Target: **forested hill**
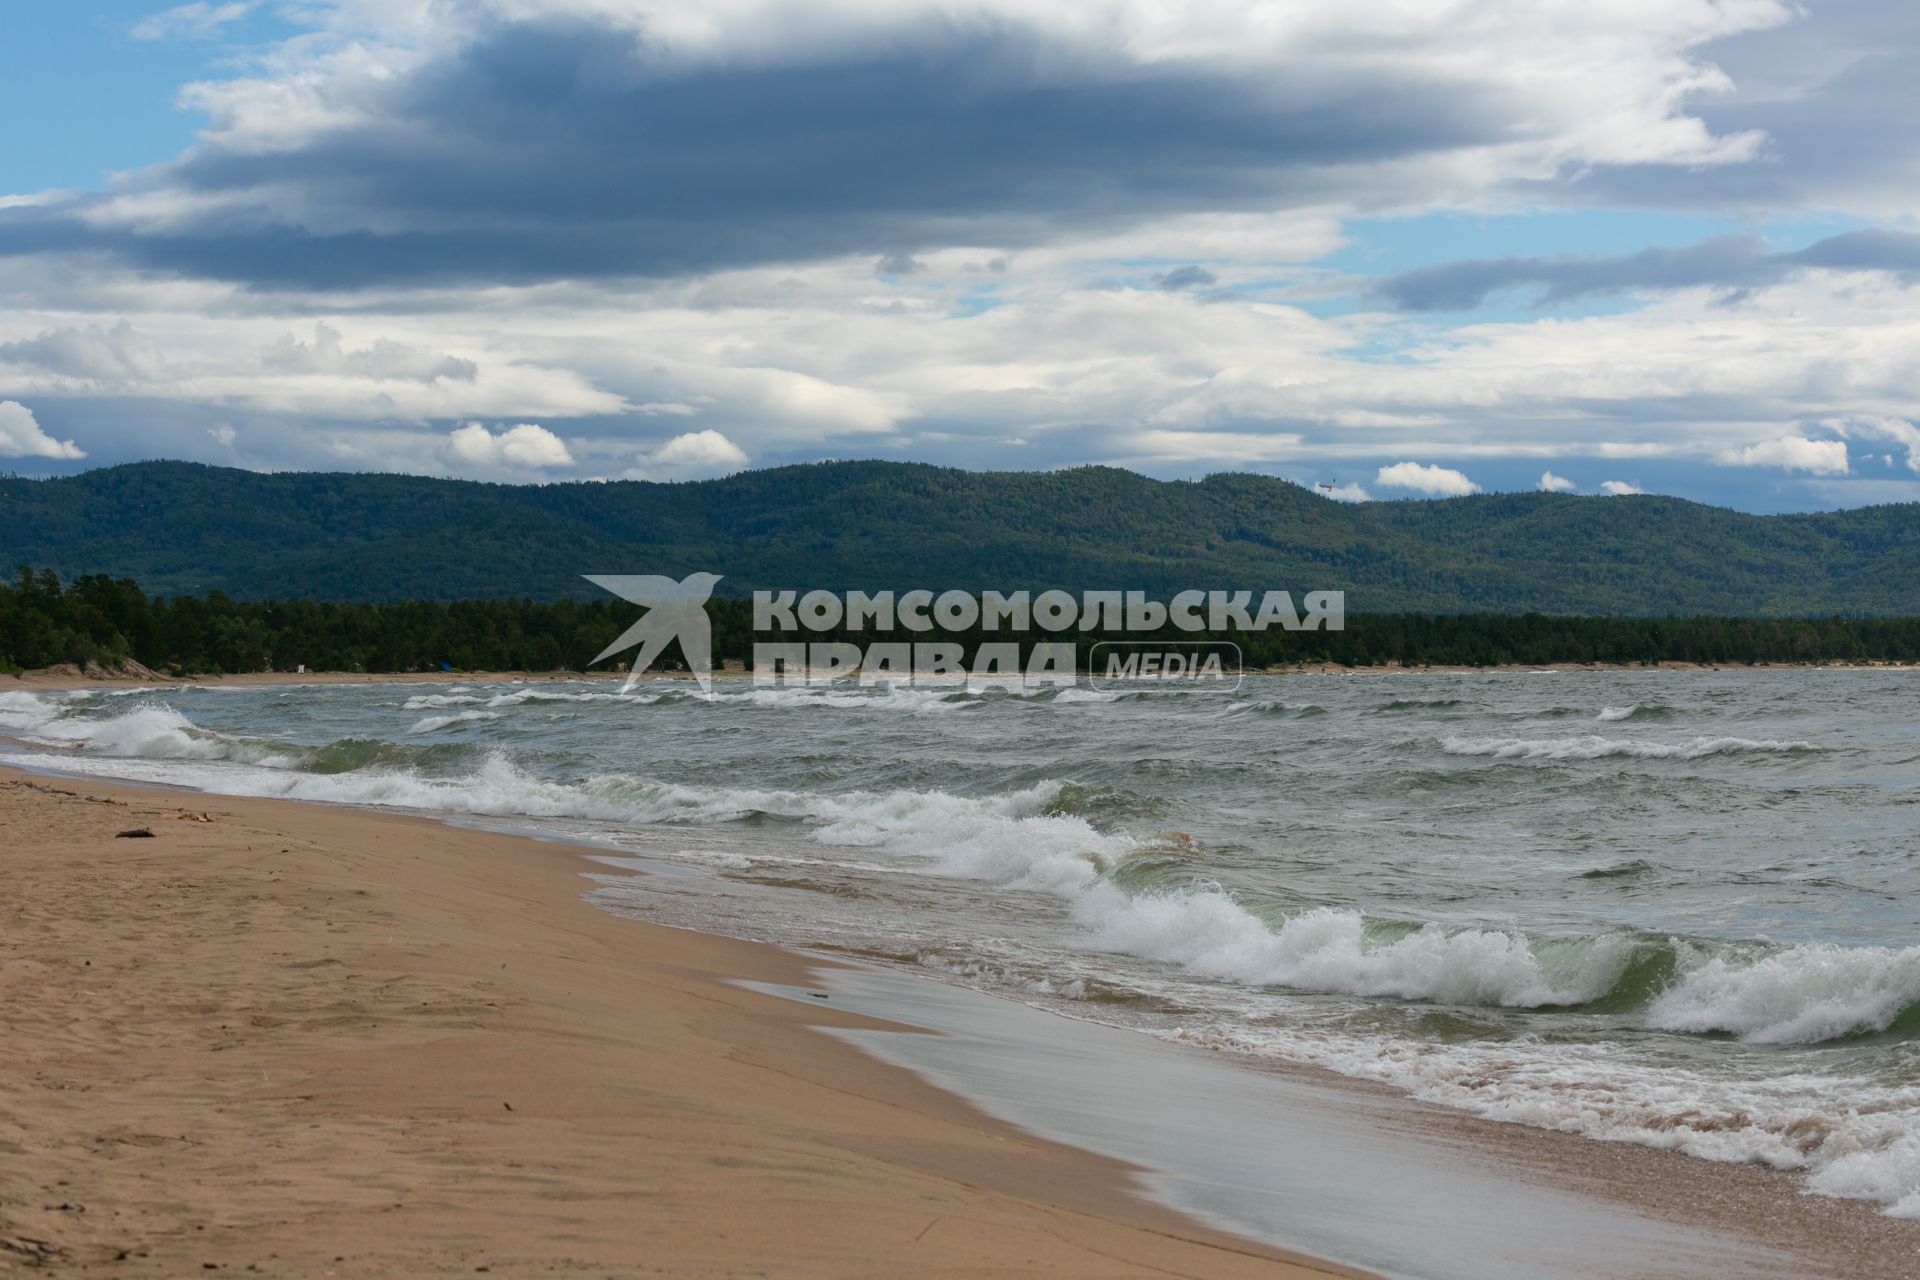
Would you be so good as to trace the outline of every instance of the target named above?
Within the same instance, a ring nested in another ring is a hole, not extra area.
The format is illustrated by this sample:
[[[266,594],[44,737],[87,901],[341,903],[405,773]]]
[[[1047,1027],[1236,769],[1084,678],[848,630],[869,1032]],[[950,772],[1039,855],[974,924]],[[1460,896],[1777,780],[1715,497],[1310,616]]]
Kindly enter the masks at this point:
[[[598,594],[579,574],[723,572],[723,595],[759,587],[1178,590],[1193,587],[1346,589],[1351,611],[1783,616],[1920,614],[1920,505],[1883,506],[1841,513],[1758,517],[1669,498],[1508,494],[1346,506],[1272,477],[1228,473],[1197,482],[1162,482],[1106,467],[1051,472],[980,473],[888,462],[821,463],[677,485],[633,482],[508,486],[379,474],[266,474],[157,461],[44,480],[0,478],[0,563],[133,578],[150,592],[344,600],[589,597]]]

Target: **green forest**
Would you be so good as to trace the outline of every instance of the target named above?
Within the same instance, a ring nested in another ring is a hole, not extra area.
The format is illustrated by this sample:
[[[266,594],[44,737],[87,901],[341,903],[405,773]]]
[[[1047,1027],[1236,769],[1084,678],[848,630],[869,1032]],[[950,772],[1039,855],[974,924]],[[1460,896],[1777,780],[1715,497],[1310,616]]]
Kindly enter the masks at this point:
[[[104,572],[170,596],[365,602],[592,599],[599,594],[581,575],[724,573],[719,593],[742,598],[755,589],[1178,590],[1188,588],[1345,590],[1351,613],[1490,613],[1672,617],[1902,616],[1920,614],[1920,503],[1811,514],[1756,516],[1666,497],[1507,493],[1429,500],[1339,504],[1274,476],[1223,473],[1197,481],[1161,481],[1106,466],[1043,472],[975,472],[917,464],[859,461],[775,468],[693,483],[593,482],[511,486],[385,474],[260,473],[175,462],[144,462],[40,480],[0,477],[0,565],[50,566],[65,577]]]
[[[412,672],[447,668],[466,671],[579,671],[641,614],[638,608],[607,596],[593,601],[465,600],[342,604],[299,600],[237,600],[224,594],[150,596],[131,580],[91,574],[64,583],[54,571],[23,569],[0,591],[0,668],[11,673],[59,664],[114,666],[133,660],[161,673],[185,675],[273,671]],[[1559,663],[1640,664],[1667,661],[1710,663],[1920,661],[1920,618],[1735,619],[1722,617],[1638,618],[1496,614],[1349,614],[1344,631],[1268,632],[1215,637],[1240,644],[1249,668],[1324,662],[1363,667],[1392,663],[1478,666]],[[751,661],[753,641],[792,638],[753,634],[751,606],[743,600],[710,601],[715,660]],[[1077,641],[1083,657],[1100,638],[1142,639],[1084,632],[1019,638]],[[1166,629],[1160,637],[1185,643],[1209,638]],[[977,629],[948,636],[970,646],[983,638]],[[860,639],[841,631],[817,637]]]

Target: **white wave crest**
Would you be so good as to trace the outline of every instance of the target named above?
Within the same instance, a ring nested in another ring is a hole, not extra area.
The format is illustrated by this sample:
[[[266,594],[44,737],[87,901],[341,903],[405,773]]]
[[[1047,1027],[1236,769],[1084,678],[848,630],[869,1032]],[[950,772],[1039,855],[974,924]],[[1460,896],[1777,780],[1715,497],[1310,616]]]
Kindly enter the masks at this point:
[[[1199,976],[1309,991],[1430,1000],[1453,1004],[1515,1007],[1578,1004],[1600,998],[1618,980],[1631,957],[1632,943],[1626,936],[1599,938],[1546,959],[1523,936],[1496,930],[1443,928],[1431,923],[1386,942],[1369,939],[1364,916],[1350,909],[1318,908],[1284,919],[1274,928],[1222,891],[1212,888],[1133,896],[1105,884],[1077,899],[1073,914],[1094,947],[1176,964]]]
[[[1920,1003],[1920,946],[1901,949],[1806,944],[1751,959],[1694,953],[1678,980],[1648,1007],[1647,1022],[1660,1029],[1689,1032],[1726,1032],[1755,1043],[1815,1043],[1849,1035],[1884,1030],[1905,1011]]]
[[[658,693],[582,692],[576,693],[545,689],[525,689],[493,696],[485,701],[488,707],[505,707],[529,704],[562,703],[589,703],[612,702],[645,705],[658,702],[666,695]]]
[[[1883,1202],[1891,1216],[1920,1220],[1920,1133],[1910,1132],[1880,1147],[1843,1154],[1817,1168],[1807,1180],[1808,1189],[1822,1195]]]
[[[1627,720],[1633,716],[1637,709],[1636,705],[1630,705],[1625,707],[1603,707],[1594,719],[1603,722],[1611,722]]]
[[[27,736],[43,744],[75,747],[106,756],[157,759],[211,760],[227,758],[231,751],[226,740],[194,725],[184,716],[164,704],[139,708],[115,717],[101,719],[53,718],[29,729]]]
[[[1048,700],[1056,704],[1104,704],[1119,701],[1122,695],[1119,691],[1068,686],[1061,688]]]
[[[0,701],[0,724],[12,729],[22,740],[44,747],[83,752],[90,756],[161,761],[231,761],[285,769],[299,764],[300,752],[271,743],[229,737],[200,727],[165,703],[138,707],[113,717],[97,718],[66,714],[60,703],[42,699],[34,703],[22,702],[16,694],[13,701]],[[197,775],[164,779],[184,785],[201,785],[202,779]]]
[[[1820,750],[1816,745],[1805,741],[1759,740],[1731,737],[1697,737],[1684,742],[1669,743],[1614,739],[1594,735],[1546,739],[1447,737],[1440,743],[1445,754],[1486,757],[1502,760],[1574,759],[1587,760],[1615,757],[1655,759],[1694,759],[1723,754],[1786,753]]]
[[[481,703],[484,699],[468,694],[428,694],[409,697],[401,705],[404,710],[421,710],[436,709],[462,705],[475,705]]]
[[[1249,699],[1232,701],[1224,709],[1224,713],[1230,715],[1249,713],[1287,714],[1296,716],[1319,715],[1325,714],[1325,709],[1315,704],[1297,703],[1275,699]]]
[[[417,735],[435,732],[457,724],[500,719],[501,712],[481,710],[468,710],[445,715],[424,717],[417,722],[406,732],[410,735]]]
[[[407,770],[373,769],[320,775],[286,768],[280,759],[245,760],[231,741],[210,737],[205,747],[128,750],[114,754],[147,757],[146,767],[76,756],[50,758],[46,763],[73,771],[150,780],[183,781],[164,761],[187,756],[267,765],[262,768],[235,767],[193,774],[192,784],[212,792],[487,816],[579,820],[636,826],[729,823],[756,816],[800,823],[814,842],[833,846],[880,849],[907,857],[937,873],[1031,889],[1065,893],[1090,883],[1132,847],[1127,839],[1098,832],[1082,818],[1046,812],[1061,788],[1051,781],[1017,792],[979,798],[912,790],[830,794],[746,788],[692,786],[613,774],[566,782],[540,779],[520,769],[501,753],[491,753],[474,771],[455,777],[434,777]],[[183,735],[181,743],[194,744],[184,720],[176,718],[154,727]]]
[[[717,700],[723,704],[806,709],[857,710],[885,713],[925,714],[946,714],[979,705],[980,699],[968,696],[963,689],[942,687],[920,688],[899,685],[868,687],[756,687],[723,692]]]
[[[51,700],[26,691],[8,690],[0,692],[0,727],[17,731],[30,731],[54,720],[61,713],[58,704]]]

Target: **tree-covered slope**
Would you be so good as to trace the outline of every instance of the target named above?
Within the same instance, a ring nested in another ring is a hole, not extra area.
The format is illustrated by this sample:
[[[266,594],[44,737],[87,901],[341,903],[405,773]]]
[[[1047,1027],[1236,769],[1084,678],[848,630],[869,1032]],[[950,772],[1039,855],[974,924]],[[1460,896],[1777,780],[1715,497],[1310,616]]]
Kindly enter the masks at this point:
[[[134,578],[150,591],[361,600],[592,596],[579,574],[724,572],[723,593],[768,587],[1177,589],[1192,587],[1346,589],[1353,611],[1542,611],[1559,613],[1796,615],[1920,613],[1920,505],[1891,506],[1840,513],[1759,517],[1667,498],[1502,494],[1433,501],[1340,505],[1273,477],[1228,473],[1197,482],[1161,482],[1106,467],[1052,472],[982,473],[885,462],[822,463],[689,484],[607,483],[509,486],[376,474],[268,474],[157,461],[48,480],[0,479],[0,562]]]

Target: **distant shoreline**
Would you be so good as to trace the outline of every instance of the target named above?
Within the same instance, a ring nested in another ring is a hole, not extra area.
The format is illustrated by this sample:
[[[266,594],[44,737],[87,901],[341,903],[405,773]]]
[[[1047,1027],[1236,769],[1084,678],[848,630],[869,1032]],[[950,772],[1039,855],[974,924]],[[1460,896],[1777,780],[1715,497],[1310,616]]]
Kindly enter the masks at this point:
[[[16,675],[0,675],[0,689],[53,690],[100,687],[273,686],[384,684],[453,684],[597,681],[625,682],[625,672],[513,671],[357,672],[329,671],[175,675],[156,673],[90,672],[74,667],[32,669]],[[1713,664],[1685,661],[1646,663],[1520,663],[1477,666],[1440,664],[1407,666],[1395,663],[1351,667],[1336,663],[1312,663],[1247,670],[1246,675],[1299,676],[1455,675],[1493,673],[1566,672],[1816,670],[1920,670],[1920,664],[1873,660],[1865,661],[1725,663]],[[646,672],[635,678],[638,683],[689,681],[683,672]],[[751,680],[751,671],[713,671],[712,679],[730,681]]]

